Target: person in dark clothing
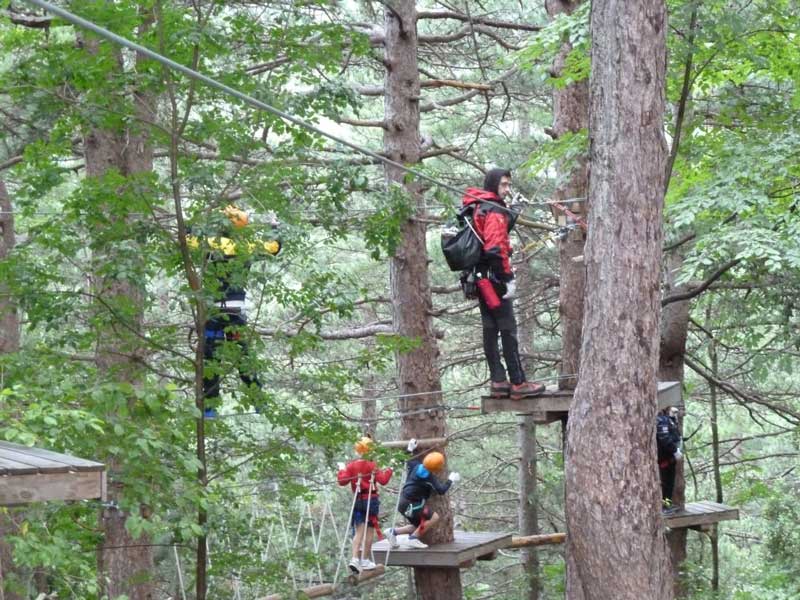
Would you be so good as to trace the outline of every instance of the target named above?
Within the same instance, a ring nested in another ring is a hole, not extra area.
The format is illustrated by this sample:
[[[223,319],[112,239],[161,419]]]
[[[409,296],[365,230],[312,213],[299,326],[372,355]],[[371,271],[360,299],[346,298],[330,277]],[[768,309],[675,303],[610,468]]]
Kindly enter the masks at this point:
[[[238,371],[241,380],[246,386],[261,389],[262,385],[257,376],[245,364],[249,355],[249,349],[242,336],[243,330],[247,323],[245,309],[246,292],[241,281],[248,270],[252,261],[276,255],[281,251],[280,241],[276,239],[259,240],[248,242],[236,238],[236,230],[249,226],[249,217],[247,213],[233,206],[228,206],[222,211],[227,220],[217,233],[202,240],[192,234],[188,240],[190,247],[195,248],[203,247],[207,252],[206,256],[208,263],[206,273],[212,280],[210,287],[215,300],[204,329],[204,358],[206,362],[220,359],[227,344],[234,344],[236,348]],[[221,374],[213,368],[204,375],[203,386],[206,418],[216,418],[219,403]]]
[[[662,511],[670,512],[676,509],[673,503],[673,496],[677,462],[682,459],[681,446],[681,436],[678,421],[678,409],[674,407],[668,407],[657,415],[656,434],[659,470],[662,493]]]
[[[399,546],[397,535],[409,534],[407,545],[413,548],[424,548],[428,547],[419,538],[424,532],[426,528],[435,525],[439,519],[439,514],[433,511],[426,503],[433,491],[442,496],[449,490],[452,484],[460,480],[460,474],[453,472],[443,484],[434,474],[439,472],[444,468],[445,460],[443,455],[438,452],[430,452],[421,461],[416,457],[407,461],[407,476],[401,492],[398,510],[408,521],[410,525],[389,529],[386,536],[391,547],[395,548]],[[416,440],[411,439],[407,448],[408,453],[413,453],[417,446]]]
[[[493,398],[510,396],[513,400],[540,395],[546,389],[542,383],[527,382],[518,349],[517,328],[512,301],[516,284],[510,261],[512,250],[509,234],[515,223],[517,215],[507,207],[504,200],[511,192],[511,171],[495,167],[486,174],[482,189],[468,188],[462,202],[463,206],[472,206],[472,217],[476,233],[483,242],[482,259],[476,267],[477,277],[490,279],[500,302],[499,307],[491,309],[483,295],[479,294],[479,302],[483,331],[483,347],[490,374],[490,394]],[[498,334],[501,340],[505,367],[503,365],[498,347]]]

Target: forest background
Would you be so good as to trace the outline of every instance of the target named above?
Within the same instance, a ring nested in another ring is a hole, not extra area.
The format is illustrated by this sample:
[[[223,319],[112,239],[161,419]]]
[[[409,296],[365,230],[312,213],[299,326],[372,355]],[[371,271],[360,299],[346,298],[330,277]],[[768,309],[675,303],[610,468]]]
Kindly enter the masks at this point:
[[[322,515],[329,506],[343,529],[350,498],[335,486],[335,463],[350,456],[352,442],[365,428],[384,441],[413,434],[398,421],[413,411],[447,421],[449,467],[465,476],[450,494],[455,525],[468,530],[518,531],[519,471],[534,471],[536,489],[523,505],[534,506],[536,530],[564,531],[562,428],[522,426],[514,415],[479,415],[479,397],[487,382],[476,306],[465,299],[438,251],[438,229],[460,203],[456,193],[423,181],[419,202],[388,183],[377,161],[206,88],[18,2],[4,3],[0,20],[0,153],[2,329],[1,438],[107,462],[114,502],[35,506],[3,513],[4,598],[56,593],[62,598],[120,597],[110,574],[147,564],[132,589],[145,588],[156,597],[257,597],[335,576],[340,544],[329,523],[316,544]],[[800,46],[795,2],[669,2],[666,138],[671,152],[665,203],[664,305],[688,308],[684,382],[686,499],[714,499],[740,507],[741,520],[707,534],[689,533],[682,591],[690,598],[796,598],[800,593],[798,478],[798,295]],[[418,3],[421,171],[458,189],[477,184],[491,165],[511,167],[526,219],[516,230],[514,264],[524,287],[516,304],[529,375],[553,384],[561,374],[558,243],[562,236],[547,204],[587,151],[586,130],[564,133],[553,130],[553,94],[586,80],[589,72],[588,5],[557,15],[552,3]],[[69,2],[69,10],[292,114],[377,152],[392,122],[385,114],[384,4],[376,2],[84,2]],[[271,232],[269,222],[277,217],[284,251],[276,258],[233,267],[249,288],[250,359],[231,349],[221,372],[247,359],[266,385],[261,393],[240,389],[231,375],[221,418],[203,422],[195,388],[203,370],[194,335],[210,297],[203,254],[186,245],[186,232],[211,230],[231,201],[252,210],[255,223],[240,240]],[[399,398],[395,356],[414,350],[421,340],[396,334],[392,307],[408,290],[392,289],[389,271],[409,220],[427,227],[432,324],[443,391],[434,405],[416,408]],[[539,550],[524,568],[513,550],[462,574],[465,598],[563,598],[565,563],[560,547]],[[361,598],[405,598],[411,594],[410,574],[394,568]],[[521,468],[519,428],[535,436],[535,456]],[[385,524],[392,522],[397,476],[384,495]],[[403,457],[387,452],[381,459],[400,468]]]

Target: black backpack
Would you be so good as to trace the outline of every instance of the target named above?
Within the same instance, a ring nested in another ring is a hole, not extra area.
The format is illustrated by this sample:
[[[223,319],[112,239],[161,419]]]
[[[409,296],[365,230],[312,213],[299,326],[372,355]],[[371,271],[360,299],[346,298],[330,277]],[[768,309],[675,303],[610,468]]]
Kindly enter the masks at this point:
[[[455,222],[450,222],[443,227],[441,234],[441,245],[444,256],[451,271],[462,271],[473,268],[480,261],[483,247],[483,241],[478,235],[474,227],[473,216],[473,206],[469,205],[461,209],[458,214]]]

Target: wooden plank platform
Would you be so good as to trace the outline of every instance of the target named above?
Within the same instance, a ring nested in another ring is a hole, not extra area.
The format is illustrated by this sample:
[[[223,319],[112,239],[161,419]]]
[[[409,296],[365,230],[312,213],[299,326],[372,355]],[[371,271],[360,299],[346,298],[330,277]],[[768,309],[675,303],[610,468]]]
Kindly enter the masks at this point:
[[[52,500],[75,500],[101,498],[106,499],[106,481],[105,466],[100,463],[42,449],[28,447],[9,442],[0,441],[0,506]]]
[[[492,398],[488,396],[481,397],[481,412],[484,414],[500,412],[513,412],[519,414],[532,415],[535,422],[545,424],[560,420],[567,415],[573,396],[573,390],[559,390],[556,385],[550,385],[541,396],[516,400],[508,398]],[[660,410],[669,406],[682,406],[681,382],[673,381],[658,383],[658,405]]]
[[[726,520],[739,520],[739,509],[730,506],[710,501],[687,503],[683,508],[677,511],[663,516],[665,525],[671,529],[686,528],[705,530],[713,524]]]
[[[485,555],[490,555],[499,549],[508,547],[511,543],[512,534],[508,533],[474,532],[455,531],[455,542],[444,544],[432,545],[425,549],[400,548],[390,550],[388,566],[415,567],[444,567],[457,568],[462,565],[470,563]],[[373,545],[373,555],[376,563],[386,564],[386,559],[388,543],[385,539]]]

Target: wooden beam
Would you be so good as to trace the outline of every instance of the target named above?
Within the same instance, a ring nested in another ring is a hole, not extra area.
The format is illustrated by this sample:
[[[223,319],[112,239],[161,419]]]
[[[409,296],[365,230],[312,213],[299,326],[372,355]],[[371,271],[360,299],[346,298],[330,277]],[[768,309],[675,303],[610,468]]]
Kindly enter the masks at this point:
[[[423,438],[417,440],[417,448],[425,448],[442,447],[448,444],[448,438],[442,437],[436,438]],[[407,446],[410,440],[398,440],[394,441],[381,442],[380,446],[387,448],[398,449],[405,449]]]
[[[38,473],[0,476],[0,506],[7,505],[14,505],[55,500],[70,500],[99,499],[103,498],[105,491],[105,473],[100,471],[88,471],[90,472]]]
[[[490,85],[481,83],[469,82],[447,79],[435,79],[433,80],[425,80],[420,83],[421,88],[429,88],[450,87],[462,89],[472,89],[484,91],[490,91],[494,88]]]
[[[318,585],[305,588],[299,591],[300,597],[305,598],[318,598],[332,595],[347,587],[342,585],[335,586],[332,582]],[[374,570],[366,570],[357,575],[351,575],[348,579],[349,587],[354,587],[384,575],[386,568],[382,565],[378,565]],[[286,600],[297,597],[294,592],[289,594],[272,594],[258,600]]]
[[[481,409],[484,414],[499,412],[511,412],[519,414],[533,414],[537,423],[546,423],[553,422],[567,415],[573,398],[573,390],[560,390],[555,386],[548,386],[545,392],[537,397],[512,400],[508,397],[502,398],[494,398],[486,396],[481,398]],[[679,406],[683,404],[681,393],[681,386],[679,382],[657,382],[657,400],[659,411],[669,406]]]
[[[566,539],[566,534],[562,532],[557,533],[522,536],[513,536],[510,547],[515,548],[546,545],[551,545],[564,543]]]

